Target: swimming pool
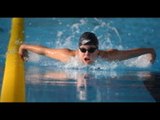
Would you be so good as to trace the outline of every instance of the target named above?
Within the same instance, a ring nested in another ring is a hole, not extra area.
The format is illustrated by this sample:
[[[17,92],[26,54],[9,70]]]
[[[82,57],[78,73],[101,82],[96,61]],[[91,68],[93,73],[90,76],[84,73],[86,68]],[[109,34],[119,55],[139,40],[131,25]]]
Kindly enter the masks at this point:
[[[160,72],[160,65],[159,60],[160,46],[159,42],[160,34],[159,35],[160,27],[160,18],[25,18],[25,42],[27,43],[43,45],[48,47],[55,48],[68,47],[72,49],[76,49],[78,45],[78,39],[81,34],[86,31],[90,31],[95,32],[100,41],[100,49],[108,49],[112,48],[121,49],[127,49],[141,47],[151,47],[155,48],[157,55],[157,59],[153,65],[149,65],[145,59],[145,55],[140,57],[121,62],[114,62],[110,63],[101,61],[97,64],[93,66],[87,67],[80,66],[75,63],[64,65],[54,60],[31,53],[29,60],[25,65],[26,69],[26,96],[27,102],[155,102],[160,101],[160,90],[159,86]],[[2,81],[6,49],[8,44],[10,25],[10,18],[1,18],[0,23],[1,43],[0,47],[2,51],[0,54],[0,77]]]

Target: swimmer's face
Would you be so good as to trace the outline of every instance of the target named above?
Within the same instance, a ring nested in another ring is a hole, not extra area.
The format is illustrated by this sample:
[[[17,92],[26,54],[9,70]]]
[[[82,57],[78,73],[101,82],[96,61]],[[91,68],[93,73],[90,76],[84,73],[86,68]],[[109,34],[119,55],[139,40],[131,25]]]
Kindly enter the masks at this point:
[[[78,50],[78,54],[80,59],[83,63],[87,65],[93,63],[95,60],[97,56],[98,52],[97,47],[94,45],[81,45]]]

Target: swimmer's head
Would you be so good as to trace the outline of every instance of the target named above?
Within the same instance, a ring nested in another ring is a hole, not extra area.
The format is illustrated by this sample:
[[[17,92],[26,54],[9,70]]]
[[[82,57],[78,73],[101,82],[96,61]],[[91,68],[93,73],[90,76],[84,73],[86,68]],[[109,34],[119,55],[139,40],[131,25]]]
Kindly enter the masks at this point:
[[[81,61],[86,65],[93,63],[96,59],[98,55],[98,40],[95,34],[90,32],[86,32],[82,34],[79,40],[79,46],[78,55]]]
[[[79,47],[82,45],[94,45],[98,48],[99,43],[98,40],[98,39],[94,33],[90,32],[85,32],[80,36],[79,43]]]

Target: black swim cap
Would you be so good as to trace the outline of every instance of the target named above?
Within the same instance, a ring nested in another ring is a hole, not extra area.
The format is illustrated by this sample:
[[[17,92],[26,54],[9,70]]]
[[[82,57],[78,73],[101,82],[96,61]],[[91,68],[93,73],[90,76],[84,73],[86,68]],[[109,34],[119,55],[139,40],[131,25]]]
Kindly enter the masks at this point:
[[[98,49],[98,43],[99,45],[98,40],[95,34],[91,32],[84,32],[80,37],[79,42],[79,46],[84,45],[95,45]]]

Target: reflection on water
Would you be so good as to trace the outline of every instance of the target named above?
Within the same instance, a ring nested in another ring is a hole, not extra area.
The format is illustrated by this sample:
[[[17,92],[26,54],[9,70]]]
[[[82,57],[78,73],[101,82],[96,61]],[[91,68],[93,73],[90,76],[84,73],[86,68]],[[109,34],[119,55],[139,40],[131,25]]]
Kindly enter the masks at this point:
[[[156,99],[150,88],[154,89],[155,85],[155,81],[157,81],[157,76],[155,76],[155,74],[149,72],[143,71],[127,71],[129,72],[112,71],[82,70],[72,70],[74,69],[62,70],[63,69],[56,70],[44,68],[43,69],[38,67],[33,67],[27,70],[26,72],[27,94],[27,101],[30,102],[154,102],[158,100],[159,99]],[[156,87],[156,92],[158,88]],[[159,94],[156,94],[156,98],[157,96]]]
[[[151,94],[155,99],[155,100],[159,102],[160,100],[160,73],[150,73],[151,79],[146,79],[144,82],[144,83],[146,87],[150,92]]]

